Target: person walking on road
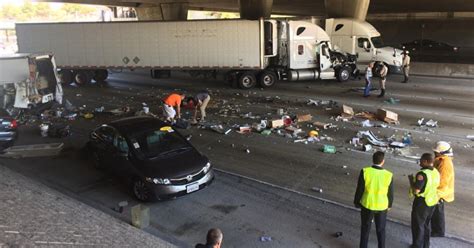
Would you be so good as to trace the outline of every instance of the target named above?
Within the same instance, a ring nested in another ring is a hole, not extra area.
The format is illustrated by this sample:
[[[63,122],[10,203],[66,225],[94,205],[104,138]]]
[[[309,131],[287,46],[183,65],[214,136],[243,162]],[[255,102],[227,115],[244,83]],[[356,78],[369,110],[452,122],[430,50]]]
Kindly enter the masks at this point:
[[[374,62],[370,62],[367,68],[366,67],[365,76],[365,80],[364,97],[369,97],[370,95],[371,85],[371,81],[372,75],[373,77],[372,71],[374,64]]]
[[[393,182],[392,180],[393,174],[389,171],[383,168],[385,161],[383,152],[378,151],[373,154],[373,165],[362,169],[359,176],[357,187],[354,199],[354,204],[356,207],[361,209],[361,224],[360,247],[365,248],[368,246],[369,237],[372,220],[375,220],[376,232],[377,233],[378,247],[381,248],[385,247],[385,230],[387,214],[393,203]]]
[[[434,166],[440,174],[440,183],[438,189],[439,202],[435,206],[433,215],[431,221],[431,237],[444,237],[445,233],[445,219],[444,208],[445,202],[454,202],[454,184],[455,176],[453,163],[452,159],[453,155],[453,151],[449,143],[442,141],[438,141],[434,149],[435,159]]]
[[[210,94],[207,90],[203,90],[195,95],[196,96],[189,98],[188,103],[192,101],[195,109],[194,112],[192,123],[195,124],[199,121],[197,121],[198,107],[201,115],[200,122],[204,122],[206,115],[206,109],[209,102],[211,98],[210,99]]]
[[[163,114],[166,119],[166,121],[170,122],[174,121],[176,116],[179,120],[181,117],[181,104],[182,100],[186,97],[184,96],[186,95],[182,94],[173,93],[169,95],[163,100]]]
[[[194,247],[197,248],[220,248],[222,244],[223,236],[223,234],[221,230],[216,228],[213,228],[208,231],[206,239],[206,244],[198,244]]]
[[[421,170],[413,178],[413,175],[409,175],[410,189],[410,195],[415,196],[412,207],[411,219],[412,239],[412,244],[411,248],[428,248],[430,245],[430,238],[431,230],[430,223],[434,209],[439,200],[437,191],[440,181],[440,174],[433,166],[434,160],[433,155],[429,153],[424,153],[420,159]]]
[[[384,97],[385,93],[385,85],[387,77],[388,71],[388,67],[383,63],[381,63],[380,76],[380,93],[378,97]]]
[[[406,50],[403,52],[402,65],[404,77],[404,81],[401,82],[403,83],[407,83],[409,79],[410,61],[411,59],[409,55],[408,56],[409,52]]]

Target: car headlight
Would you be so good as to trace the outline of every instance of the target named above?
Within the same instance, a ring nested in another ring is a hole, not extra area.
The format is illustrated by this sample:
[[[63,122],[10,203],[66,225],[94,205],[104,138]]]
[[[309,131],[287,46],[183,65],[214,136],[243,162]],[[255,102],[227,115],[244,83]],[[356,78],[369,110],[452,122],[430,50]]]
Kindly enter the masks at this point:
[[[149,177],[145,178],[147,182],[150,182],[156,184],[161,184],[165,185],[170,184],[170,180],[165,178],[147,178]]]
[[[203,168],[204,173],[210,172],[209,171],[211,167],[211,163],[209,161]]]

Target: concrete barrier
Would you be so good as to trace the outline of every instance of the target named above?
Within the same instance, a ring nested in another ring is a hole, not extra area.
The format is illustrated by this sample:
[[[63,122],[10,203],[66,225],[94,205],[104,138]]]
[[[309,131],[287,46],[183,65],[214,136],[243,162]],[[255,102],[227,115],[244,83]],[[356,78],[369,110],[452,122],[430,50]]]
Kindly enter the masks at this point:
[[[460,64],[438,63],[416,62],[412,62],[410,67],[410,74],[413,75],[434,76],[445,77],[470,78],[474,79],[474,64]]]

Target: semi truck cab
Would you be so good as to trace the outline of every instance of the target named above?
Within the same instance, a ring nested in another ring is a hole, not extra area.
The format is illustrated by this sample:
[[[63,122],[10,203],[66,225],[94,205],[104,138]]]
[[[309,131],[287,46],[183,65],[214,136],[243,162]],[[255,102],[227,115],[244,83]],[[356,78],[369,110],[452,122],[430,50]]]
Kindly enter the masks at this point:
[[[384,63],[389,69],[389,73],[401,73],[402,57],[402,50],[387,46],[384,43],[380,33],[368,22],[342,18],[332,18],[326,20],[326,31],[330,37],[335,49],[347,52],[357,56],[357,67],[361,69],[365,68],[371,61]]]

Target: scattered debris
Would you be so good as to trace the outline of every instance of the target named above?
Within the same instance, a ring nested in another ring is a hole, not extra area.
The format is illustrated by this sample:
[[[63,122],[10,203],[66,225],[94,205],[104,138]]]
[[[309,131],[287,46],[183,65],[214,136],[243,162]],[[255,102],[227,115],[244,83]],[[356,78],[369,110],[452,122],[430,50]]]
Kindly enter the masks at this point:
[[[345,105],[342,106],[341,117],[346,118],[352,118],[354,116],[354,112],[352,107]]]
[[[312,190],[319,193],[323,193],[323,189],[316,187],[312,187],[311,190]]]
[[[370,112],[365,111],[363,112],[362,112],[355,114],[355,117],[371,120],[377,120],[377,118],[375,114]]]
[[[368,152],[372,150],[372,146],[369,144],[367,144],[363,146],[365,152]]]
[[[364,137],[373,145],[382,147],[386,147],[388,146],[387,142],[385,142],[378,138],[373,132],[369,130],[370,131],[359,131],[357,136],[361,138]]]
[[[391,97],[392,98],[390,98],[384,101],[387,103],[392,104],[397,104],[401,101],[399,99],[395,99]]]
[[[336,238],[340,238],[339,237],[343,236],[343,232],[337,232],[332,235]]]
[[[324,153],[328,153],[332,154],[336,153],[336,147],[332,145],[324,145],[322,150]]]
[[[261,242],[268,242],[272,241],[272,237],[268,236],[261,236],[260,239]]]
[[[472,141],[474,141],[474,135],[467,135],[466,138]]]
[[[379,120],[392,124],[397,124],[398,122],[398,114],[394,112],[384,109],[378,109],[377,112],[377,116]]]
[[[271,127],[274,128],[279,128],[284,126],[284,122],[283,119],[275,119],[277,120],[273,120],[269,123],[271,123]]]
[[[297,115],[296,120],[298,123],[303,122],[308,122],[312,120],[312,118],[311,114],[304,114],[302,115]]]
[[[433,119],[427,120],[429,121],[424,122],[425,120],[426,119],[422,118],[417,121],[418,126],[435,127],[439,126],[438,125],[438,121],[434,121]]]
[[[333,123],[331,123],[315,122],[313,122],[313,124],[314,126],[319,128],[322,129],[328,129],[337,127],[338,126],[331,124]]]
[[[370,120],[366,119],[368,120],[365,120],[360,123],[362,127],[372,127],[375,125],[371,123]]]

